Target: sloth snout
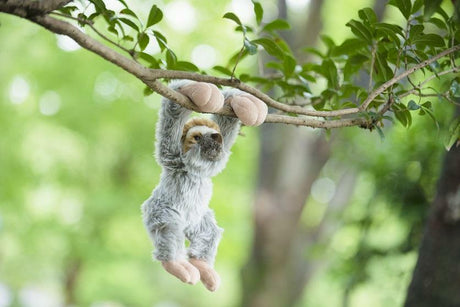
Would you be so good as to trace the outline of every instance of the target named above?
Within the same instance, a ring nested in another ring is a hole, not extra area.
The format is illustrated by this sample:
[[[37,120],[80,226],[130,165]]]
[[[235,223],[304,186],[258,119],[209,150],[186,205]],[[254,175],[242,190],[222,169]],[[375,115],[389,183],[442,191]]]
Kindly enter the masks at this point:
[[[222,144],[222,137],[220,133],[212,133],[211,136],[212,140],[213,140],[219,143],[220,144]]]
[[[202,140],[200,146],[201,144],[201,152],[202,158],[212,161],[215,161],[219,159],[221,155],[222,151],[222,138],[220,134],[218,133],[212,133],[214,134],[205,135]]]

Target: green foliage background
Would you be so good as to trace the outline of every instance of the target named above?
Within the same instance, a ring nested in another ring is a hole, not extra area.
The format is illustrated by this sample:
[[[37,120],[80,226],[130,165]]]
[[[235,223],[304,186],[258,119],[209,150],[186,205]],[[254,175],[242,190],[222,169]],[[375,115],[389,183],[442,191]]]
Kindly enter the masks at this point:
[[[216,293],[208,293],[202,285],[190,286],[181,284],[164,272],[159,264],[151,261],[151,244],[143,228],[139,207],[158,181],[160,170],[152,157],[154,128],[159,106],[159,95],[144,97],[140,82],[109,63],[83,50],[64,52],[58,48],[55,36],[28,22],[1,14],[0,19],[0,252],[0,285],[9,289],[13,306],[20,306],[31,292],[38,291],[48,297],[62,297],[65,291],[64,280],[73,266],[80,265],[76,286],[77,305],[87,306],[110,301],[109,306],[204,306],[212,302],[212,306],[236,306],[241,294],[239,272],[251,247],[253,194],[257,172],[258,144],[257,129],[245,128],[235,147],[227,169],[214,180],[214,196],[211,204],[221,227],[225,228],[216,266],[223,279],[222,289]],[[386,139],[382,141],[377,134],[353,128],[333,133],[334,154],[321,175],[336,182],[344,172],[353,172],[357,179],[352,198],[344,213],[335,217],[340,226],[332,236],[316,248],[305,252],[306,261],[322,258],[329,264],[319,271],[307,286],[301,306],[339,306],[346,289],[352,289],[352,306],[394,306],[402,302],[416,257],[416,250],[428,204],[433,197],[443,149],[441,133],[429,118],[416,117],[410,131],[398,125],[385,129]],[[206,1],[195,1],[194,5],[199,15],[198,25],[192,34],[176,33],[165,25],[163,31],[169,35],[172,48],[186,59],[195,45],[205,43],[216,48],[222,61],[239,48],[240,39],[222,18],[227,2],[220,1],[211,5]],[[343,24],[355,16],[358,9],[371,4],[367,1],[339,2],[328,0],[323,12],[334,10],[334,14],[324,13],[324,29],[327,34],[340,41],[350,32]],[[40,99],[51,90],[60,96],[60,110],[50,117],[40,113]],[[301,221],[314,228],[326,205],[310,198]],[[11,100],[11,86],[17,77],[25,79],[30,89],[25,101],[16,105]],[[440,125],[448,125],[452,107],[436,108]],[[243,62],[242,71],[252,69],[254,61]]]

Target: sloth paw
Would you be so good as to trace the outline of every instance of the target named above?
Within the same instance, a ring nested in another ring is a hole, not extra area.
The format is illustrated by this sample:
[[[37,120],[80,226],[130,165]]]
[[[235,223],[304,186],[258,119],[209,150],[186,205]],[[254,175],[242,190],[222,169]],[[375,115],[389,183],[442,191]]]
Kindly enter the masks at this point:
[[[193,82],[180,88],[178,91],[190,98],[194,104],[198,107],[200,111],[207,112],[214,112],[218,111],[223,107],[224,103],[224,98],[221,92],[215,85],[207,83],[201,82]]]
[[[236,115],[240,119],[242,123],[248,126],[258,126],[264,122],[268,112],[267,106],[264,102],[257,98],[249,94],[241,94],[229,98],[229,102]]]
[[[187,261],[183,260],[184,261],[162,261],[162,265],[165,270],[169,273],[176,277],[183,282],[194,285],[200,280],[200,274],[197,268],[196,268]]]
[[[192,258],[189,260],[191,264],[199,270],[202,283],[203,283],[208,290],[212,292],[216,291],[219,287],[221,282],[220,276],[218,274],[206,261],[198,259]]]

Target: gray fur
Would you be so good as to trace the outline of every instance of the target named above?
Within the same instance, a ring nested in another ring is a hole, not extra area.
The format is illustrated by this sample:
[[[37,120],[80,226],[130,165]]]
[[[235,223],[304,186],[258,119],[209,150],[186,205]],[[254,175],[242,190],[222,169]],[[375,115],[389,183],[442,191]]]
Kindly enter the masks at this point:
[[[166,261],[185,259],[189,257],[203,259],[213,265],[218,245],[223,229],[218,227],[213,212],[208,206],[212,193],[212,178],[224,169],[229,157],[231,148],[239,131],[240,123],[238,119],[214,115],[212,119],[220,126],[223,142],[222,146],[217,146],[222,152],[218,155],[211,154],[214,159],[209,159],[208,154],[201,155],[202,146],[194,146],[183,155],[182,150],[181,138],[184,125],[191,112],[177,104],[164,98],[156,131],[156,159],[162,167],[162,172],[159,185],[153,190],[152,195],[142,204],[143,220],[146,228],[155,246],[154,256],[157,260]],[[171,88],[178,89],[189,81],[180,81],[172,84]],[[185,237],[190,241],[190,246],[187,252],[184,245]],[[224,97],[235,94],[224,92]],[[215,145],[209,145],[213,150],[217,150]]]

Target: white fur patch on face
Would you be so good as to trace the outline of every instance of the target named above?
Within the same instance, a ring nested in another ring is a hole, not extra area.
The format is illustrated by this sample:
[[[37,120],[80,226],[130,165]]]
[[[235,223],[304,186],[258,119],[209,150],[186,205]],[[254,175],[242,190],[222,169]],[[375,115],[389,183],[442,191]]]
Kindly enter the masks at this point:
[[[196,134],[194,133],[199,133],[202,135],[204,135],[208,133],[220,133],[214,129],[211,128],[206,126],[196,126],[189,129],[186,136],[187,139],[191,137],[191,135]]]

